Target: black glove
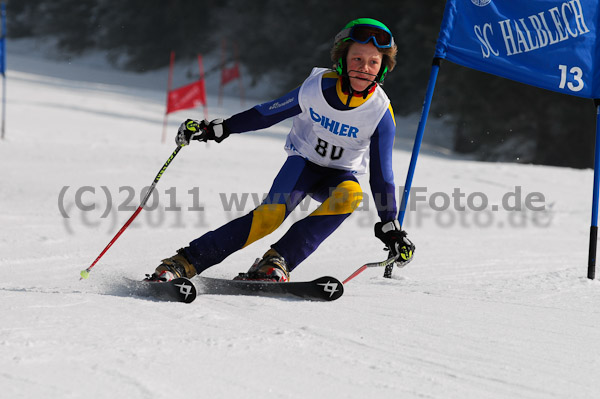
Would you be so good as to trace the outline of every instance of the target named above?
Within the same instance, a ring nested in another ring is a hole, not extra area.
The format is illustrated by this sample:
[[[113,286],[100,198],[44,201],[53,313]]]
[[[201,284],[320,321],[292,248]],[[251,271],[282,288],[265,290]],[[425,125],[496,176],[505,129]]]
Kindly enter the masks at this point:
[[[398,220],[394,220],[389,222],[377,222],[375,225],[375,236],[381,240],[386,245],[386,249],[390,251],[390,257],[394,257],[398,255],[396,262],[399,267],[404,266],[412,260],[415,249],[415,245],[407,238],[407,233],[401,229]]]
[[[223,119],[216,119],[209,122],[207,120],[199,121],[189,119],[180,125],[176,138],[176,143],[181,146],[188,145],[191,140],[195,140],[204,141],[213,140],[219,143],[229,136],[230,132],[226,125],[223,123]]]
[[[191,140],[207,141],[206,137],[207,133],[206,134],[208,123],[206,120],[200,121],[188,119],[181,124],[178,130],[175,141],[176,141],[177,145],[182,146],[189,145]]]
[[[207,140],[213,140],[219,143],[225,139],[230,135],[230,131],[224,123],[224,120],[219,118],[220,119],[215,119],[208,123],[206,133],[207,131],[207,137],[206,135]]]

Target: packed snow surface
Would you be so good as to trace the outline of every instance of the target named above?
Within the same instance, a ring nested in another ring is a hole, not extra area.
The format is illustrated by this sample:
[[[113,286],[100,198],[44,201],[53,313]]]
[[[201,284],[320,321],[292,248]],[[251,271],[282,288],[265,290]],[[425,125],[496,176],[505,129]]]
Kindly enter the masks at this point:
[[[346,285],[344,297],[330,304],[269,298],[203,295],[190,305],[157,301],[130,295],[124,278],[139,279],[189,241],[235,217],[250,211],[267,191],[285,156],[282,146],[289,123],[232,137],[220,144],[193,143],[181,150],[163,175],[148,206],[92,270],[88,280],[79,281],[79,272],[89,266],[138,206],[143,189],[150,184],[175,147],[173,137],[179,123],[187,117],[203,118],[201,108],[169,115],[167,139],[162,142],[166,71],[139,76],[97,67],[92,60],[81,65],[53,62],[28,51],[19,52],[9,45],[6,138],[0,142],[0,271],[0,382],[2,398],[375,398],[600,398],[600,385],[595,377],[600,369],[600,285],[586,278],[592,179],[592,171],[514,164],[481,163],[428,151],[420,155],[414,182],[413,202],[403,224],[417,247],[414,261],[385,280],[381,269],[368,269]],[[296,281],[331,275],[343,280],[364,263],[383,260],[386,255],[371,229],[377,220],[367,176],[360,181],[367,196],[364,205],[291,275]],[[230,278],[249,267],[294,221],[307,215],[317,204],[307,202],[274,234],[246,248],[206,272],[206,276]],[[219,107],[215,83],[209,86],[209,117],[226,117],[254,104],[241,105],[234,86]],[[404,145],[394,151],[395,183],[402,186],[411,154]],[[414,120],[398,119],[398,143],[411,142],[415,132]]]

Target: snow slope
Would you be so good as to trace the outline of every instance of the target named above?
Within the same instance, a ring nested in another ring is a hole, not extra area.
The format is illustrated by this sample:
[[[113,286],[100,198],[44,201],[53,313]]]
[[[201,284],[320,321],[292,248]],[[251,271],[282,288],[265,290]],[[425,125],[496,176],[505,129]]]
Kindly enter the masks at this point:
[[[368,270],[347,284],[345,296],[333,303],[226,296],[201,296],[192,305],[159,302],[130,296],[122,278],[139,278],[192,239],[253,208],[253,200],[266,192],[285,157],[282,147],[286,126],[233,137],[219,145],[194,143],[181,151],[158,183],[156,210],[145,210],[94,268],[88,281],[79,281],[79,271],[89,266],[138,205],[141,189],[149,184],[174,149],[173,135],[181,119],[203,116],[200,110],[184,111],[170,117],[167,143],[161,143],[164,90],[156,86],[157,74],[144,89],[143,77],[80,65],[66,65],[18,52],[9,58],[7,136],[0,144],[0,271],[0,385],[3,398],[164,398],[188,396],[214,398],[599,398],[600,386],[594,377],[600,366],[600,285],[585,278],[592,177],[592,171],[524,165],[480,163],[427,154],[421,155],[414,182],[417,204],[404,223],[417,248],[415,261],[386,280],[380,270]],[[363,264],[385,258],[382,246],[372,235],[375,214],[372,202],[358,211],[291,276],[297,281],[328,274],[343,279]],[[231,277],[244,270],[296,219],[308,213],[314,204],[308,203],[277,232],[230,257],[226,262],[207,271],[208,276]],[[210,98],[210,117],[225,117],[241,109],[237,98],[228,98],[220,108],[214,94]],[[410,154],[399,149],[394,155],[397,184],[403,183]],[[415,125],[399,119],[398,140],[412,140]],[[529,194],[532,209],[504,210],[523,203]],[[232,197],[242,201],[247,192],[246,206],[233,206]],[[362,180],[363,189],[369,194],[367,178]],[[475,210],[487,198],[487,209]]]

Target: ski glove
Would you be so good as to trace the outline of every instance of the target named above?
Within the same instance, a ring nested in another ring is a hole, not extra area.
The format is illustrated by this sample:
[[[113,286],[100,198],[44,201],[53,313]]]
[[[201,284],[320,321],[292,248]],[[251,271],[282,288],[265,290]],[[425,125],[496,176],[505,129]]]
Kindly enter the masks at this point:
[[[390,251],[390,258],[399,255],[396,264],[400,267],[402,267],[411,261],[415,250],[415,246],[407,237],[407,233],[401,229],[398,220],[394,220],[389,222],[379,222],[375,224],[375,236],[381,240],[386,245],[386,249]]]
[[[230,132],[226,125],[223,123],[223,119],[215,119],[210,122],[206,120],[198,121],[189,119],[180,125],[176,138],[176,143],[181,146],[188,145],[191,140],[197,140],[205,142],[209,140],[213,140],[219,143],[229,136]]]
[[[175,140],[178,146],[182,146],[189,145],[191,140],[206,141],[206,133],[208,122],[204,120],[200,122],[196,120],[188,119],[181,124],[178,130]]]
[[[215,119],[210,122],[206,120],[202,121],[207,124],[206,131],[206,139],[216,141],[218,144],[229,136],[230,132],[229,128],[224,124],[224,120],[219,118],[220,119]]]

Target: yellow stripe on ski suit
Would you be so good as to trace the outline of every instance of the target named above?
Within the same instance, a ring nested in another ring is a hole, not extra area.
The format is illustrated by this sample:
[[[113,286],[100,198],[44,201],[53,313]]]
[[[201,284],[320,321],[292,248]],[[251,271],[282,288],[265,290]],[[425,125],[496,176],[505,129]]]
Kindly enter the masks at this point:
[[[286,204],[262,204],[253,211],[253,217],[249,235],[244,247],[271,233],[279,227],[284,221],[286,214]]]
[[[310,216],[338,215],[351,213],[361,204],[363,197],[363,193],[360,186],[357,182],[348,180],[341,183],[333,190],[331,196],[326,199]]]
[[[317,216],[338,215],[352,213],[360,204],[363,198],[363,194],[360,185],[354,181],[344,181],[337,186],[332,192],[331,196],[326,199],[310,216]],[[243,247],[245,247],[273,232],[282,224],[286,216],[286,204],[264,204],[253,210],[253,217],[249,235]]]

